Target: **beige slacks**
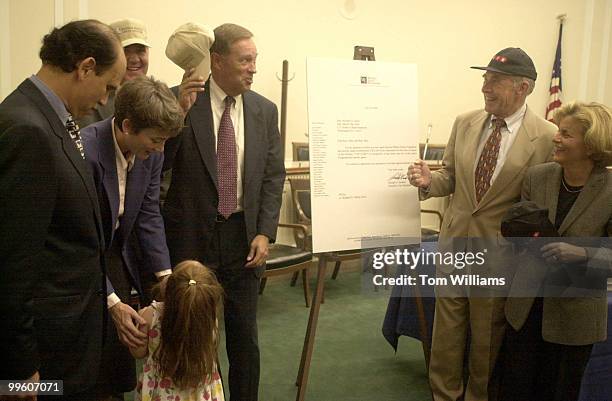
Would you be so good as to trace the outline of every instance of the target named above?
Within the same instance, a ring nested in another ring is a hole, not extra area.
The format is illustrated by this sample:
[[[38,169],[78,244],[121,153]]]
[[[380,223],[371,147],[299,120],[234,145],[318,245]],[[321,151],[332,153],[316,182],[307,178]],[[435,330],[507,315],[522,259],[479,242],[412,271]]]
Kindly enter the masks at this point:
[[[469,297],[442,297],[436,299],[435,313],[429,374],[429,379],[434,401],[457,401],[465,394],[464,401],[488,401],[488,384],[502,343],[506,325],[504,310],[505,298],[483,296],[476,288]],[[471,334],[468,361],[468,375],[464,371],[464,361],[468,332],[468,327]],[[467,376],[467,387],[463,382]]]

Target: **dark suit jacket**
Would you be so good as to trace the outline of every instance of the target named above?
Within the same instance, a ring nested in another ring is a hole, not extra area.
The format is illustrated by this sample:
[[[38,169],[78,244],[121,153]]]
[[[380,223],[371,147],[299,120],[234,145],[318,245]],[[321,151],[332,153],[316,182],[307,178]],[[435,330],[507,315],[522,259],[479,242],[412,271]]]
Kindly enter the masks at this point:
[[[102,252],[104,243],[95,186],[91,172],[62,123],[44,96],[30,80],[26,80],[0,104],[0,317],[3,327],[0,331],[0,379],[24,379],[39,370],[42,379],[64,379],[64,394],[82,391],[95,382],[102,347],[105,310]]]
[[[87,159],[93,172],[101,210],[106,244],[109,249],[113,241],[119,241],[123,260],[130,276],[132,285],[142,294],[142,289],[140,281],[138,257],[135,249],[127,244],[131,232],[135,231],[141,246],[144,266],[139,266],[153,272],[171,268],[164,230],[164,225],[159,206],[160,176],[163,163],[163,154],[155,153],[145,160],[135,159],[134,164],[127,177],[126,191],[124,203],[124,211],[118,230],[113,230],[117,223],[119,204],[119,192],[115,148],[112,130],[112,117],[89,126],[81,131]],[[107,290],[109,294],[113,292],[112,285],[109,281]]]
[[[168,141],[165,150],[166,157],[164,170],[172,168],[172,180],[163,209],[167,236],[172,262],[176,263],[186,259],[205,260],[205,249],[203,245],[214,229],[218,202],[215,140],[208,82],[205,92],[199,93],[195,103],[187,115],[186,126],[181,135]],[[252,91],[243,93],[245,143],[243,188],[244,192],[243,203],[248,243],[258,234],[263,234],[270,238],[271,242],[275,240],[285,174],[278,124],[277,108],[272,102]],[[264,270],[258,269],[258,275]]]
[[[603,168],[595,168],[571,209],[559,227],[560,241],[579,244],[584,241],[588,257],[587,265],[559,264],[550,267],[558,271],[550,271],[544,279],[544,286],[552,284],[557,288],[562,275],[567,278],[568,285],[566,289],[561,288],[560,297],[545,296],[543,303],[542,339],[550,342],[569,345],[584,345],[605,340],[607,336],[607,318],[606,277],[612,275],[612,253],[609,248],[609,242],[598,238],[612,236],[612,172]],[[522,199],[534,201],[540,207],[549,209],[549,218],[553,223],[556,217],[558,196],[561,183],[562,169],[559,164],[552,162],[529,168],[522,186]],[[529,270],[533,265],[521,263],[517,270],[505,308],[507,320],[517,331],[522,327],[533,303],[533,297],[514,296],[516,290],[534,284],[529,282],[535,277]],[[578,288],[591,288],[585,296],[572,296]],[[596,291],[593,282],[600,282],[600,290]],[[601,242],[603,246],[598,247],[590,246],[595,242]]]

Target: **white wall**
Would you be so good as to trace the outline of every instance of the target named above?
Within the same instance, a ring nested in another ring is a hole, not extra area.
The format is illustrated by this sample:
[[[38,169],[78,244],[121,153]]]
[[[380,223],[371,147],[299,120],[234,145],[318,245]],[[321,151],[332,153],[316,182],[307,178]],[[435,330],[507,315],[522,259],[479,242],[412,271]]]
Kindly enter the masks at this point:
[[[432,142],[445,144],[455,115],[482,106],[481,72],[469,69],[470,65],[486,65],[494,53],[507,46],[523,47],[532,57],[539,72],[536,89],[527,101],[534,111],[543,116],[547,102],[548,88],[558,32],[557,14],[567,13],[563,43],[563,79],[565,99],[597,100],[612,105],[612,32],[612,0],[463,0],[459,1],[373,0],[275,0],[216,2],[201,0],[0,0],[0,23],[6,18],[10,24],[0,24],[0,99],[4,97],[26,77],[38,70],[40,62],[37,56],[42,37],[53,26],[81,17],[90,17],[109,22],[125,17],[136,17],[147,23],[152,48],[149,73],[171,84],[178,83],[182,74],[164,55],[167,38],[178,25],[188,21],[196,21],[213,27],[225,22],[235,22],[253,30],[259,52],[258,71],[253,88],[280,105],[281,84],[276,77],[282,70],[282,59],[288,59],[291,74],[296,74],[289,86],[287,156],[291,156],[291,141],[304,141],[307,130],[305,64],[307,55],[351,59],[354,45],[375,46],[377,61],[417,63],[419,71],[419,119],[423,138],[428,123],[433,123]],[[339,13],[344,4],[353,5],[357,16],[349,21]]]

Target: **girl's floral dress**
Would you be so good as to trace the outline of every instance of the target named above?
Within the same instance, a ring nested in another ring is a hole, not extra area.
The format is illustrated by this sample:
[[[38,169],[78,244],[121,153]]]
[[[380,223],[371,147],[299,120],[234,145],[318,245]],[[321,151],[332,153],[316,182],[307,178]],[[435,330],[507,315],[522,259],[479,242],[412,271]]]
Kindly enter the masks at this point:
[[[161,316],[163,312],[163,302],[154,302],[150,305],[153,309],[153,317],[151,327],[148,333],[148,355],[143,367],[143,371],[136,388],[136,401],[224,401],[224,397],[222,385],[219,374],[215,372],[214,375],[196,388],[183,389],[175,388],[171,379],[167,378],[161,377],[158,364],[154,361],[152,356],[159,345],[161,328]]]

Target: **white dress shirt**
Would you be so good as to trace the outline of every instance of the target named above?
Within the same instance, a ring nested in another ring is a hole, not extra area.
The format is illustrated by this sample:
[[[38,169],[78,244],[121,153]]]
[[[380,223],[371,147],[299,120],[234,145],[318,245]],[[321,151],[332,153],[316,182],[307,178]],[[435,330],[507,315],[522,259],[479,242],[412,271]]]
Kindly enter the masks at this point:
[[[114,229],[116,230],[120,224],[120,220],[124,213],[125,205],[125,197],[128,172],[132,169],[136,155],[131,154],[127,160],[118,144],[116,136],[117,134],[115,130],[114,118],[113,117],[112,126],[113,139],[115,150],[115,157],[119,188],[119,206],[116,225]]]

